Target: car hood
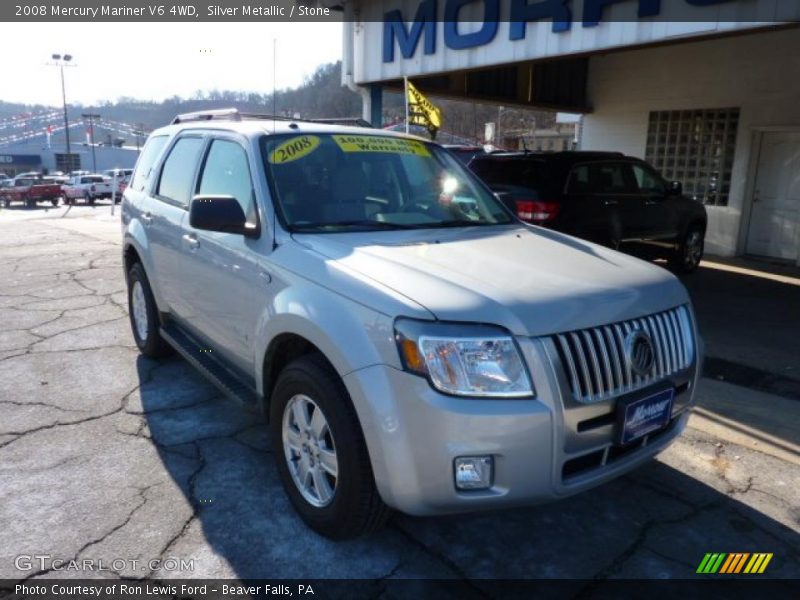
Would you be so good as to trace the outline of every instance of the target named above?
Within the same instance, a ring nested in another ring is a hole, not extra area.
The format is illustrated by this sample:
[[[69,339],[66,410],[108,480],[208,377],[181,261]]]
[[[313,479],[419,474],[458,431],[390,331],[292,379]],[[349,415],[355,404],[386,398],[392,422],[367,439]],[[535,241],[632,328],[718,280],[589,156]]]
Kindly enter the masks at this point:
[[[687,291],[674,276],[661,267],[594,244],[545,229],[523,226],[485,226],[468,228],[323,234],[294,234],[294,239],[314,253],[395,291],[423,306],[438,319],[498,324],[518,335],[545,335],[633,318],[674,307],[689,301]]]

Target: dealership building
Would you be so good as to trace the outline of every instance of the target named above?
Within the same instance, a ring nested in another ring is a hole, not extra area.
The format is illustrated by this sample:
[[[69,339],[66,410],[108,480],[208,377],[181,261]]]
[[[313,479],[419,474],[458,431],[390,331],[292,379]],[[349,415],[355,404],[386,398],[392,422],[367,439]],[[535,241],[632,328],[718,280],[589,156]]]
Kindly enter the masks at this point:
[[[22,141],[0,147],[0,172],[10,177],[26,172],[52,173],[58,171],[67,172],[71,170],[95,170],[99,172],[114,168],[133,168],[139,153],[137,148],[96,145],[93,149],[89,144],[73,143],[68,154],[64,143],[53,143],[49,145],[34,141]]]
[[[800,3],[773,0],[427,0],[347,1],[343,61],[344,82],[362,93],[365,118],[378,124],[384,90],[401,92],[405,75],[428,96],[479,100],[507,106],[542,108],[583,114],[580,149],[618,151],[647,160],[669,180],[681,181],[685,193],[705,202],[708,211],[707,252],[726,256],[749,254],[800,263],[800,77]]]

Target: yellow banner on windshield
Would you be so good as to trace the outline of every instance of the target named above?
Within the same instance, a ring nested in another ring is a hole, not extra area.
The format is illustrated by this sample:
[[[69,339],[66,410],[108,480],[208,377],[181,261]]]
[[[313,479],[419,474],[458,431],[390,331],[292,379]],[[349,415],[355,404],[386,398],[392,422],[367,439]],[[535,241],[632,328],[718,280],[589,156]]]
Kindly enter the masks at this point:
[[[269,162],[273,164],[281,164],[294,161],[304,157],[316,150],[320,143],[320,138],[316,136],[306,135],[292,138],[276,147],[268,156]]]
[[[426,146],[422,142],[407,139],[376,136],[342,135],[332,135],[333,139],[342,151],[350,153],[355,152],[375,152],[405,154],[410,154],[425,157],[431,157],[430,153]]]

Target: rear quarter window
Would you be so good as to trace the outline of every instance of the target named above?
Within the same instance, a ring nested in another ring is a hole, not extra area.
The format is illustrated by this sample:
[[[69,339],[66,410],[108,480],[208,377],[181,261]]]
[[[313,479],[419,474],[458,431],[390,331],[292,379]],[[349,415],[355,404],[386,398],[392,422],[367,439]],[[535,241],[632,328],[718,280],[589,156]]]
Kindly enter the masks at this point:
[[[476,159],[470,166],[479,177],[490,186],[523,187],[540,191],[545,191],[555,187],[553,169],[545,161],[529,160],[488,160]]]

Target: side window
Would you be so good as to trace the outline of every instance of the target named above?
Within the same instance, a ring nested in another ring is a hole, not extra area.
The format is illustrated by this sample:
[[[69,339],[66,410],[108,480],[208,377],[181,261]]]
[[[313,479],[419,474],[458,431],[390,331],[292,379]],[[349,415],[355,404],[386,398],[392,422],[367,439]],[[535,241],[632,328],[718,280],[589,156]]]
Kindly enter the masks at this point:
[[[185,137],[178,140],[170,152],[164,164],[157,190],[158,195],[175,201],[185,206],[189,204],[193,178],[204,140],[198,137]]]
[[[599,163],[590,166],[589,171],[589,176],[593,192],[602,194],[615,193],[635,193],[634,185],[631,180],[629,165],[618,163]]]
[[[662,179],[654,171],[637,164],[632,167],[639,191],[643,193],[662,194],[666,194],[666,187]]]
[[[135,171],[135,175],[131,184],[132,189],[139,191],[143,190],[148,180],[154,165],[163,148],[167,141],[168,136],[156,136],[150,138],[146,143],[142,152],[138,159]]]
[[[201,195],[218,196],[232,196],[238,201],[249,221],[255,219],[254,192],[246,152],[240,145],[235,142],[227,140],[214,140],[208,152],[198,188],[197,193]]]
[[[579,165],[572,170],[567,187],[567,193],[572,194],[583,194],[591,192],[590,183],[590,169],[588,165]]]

